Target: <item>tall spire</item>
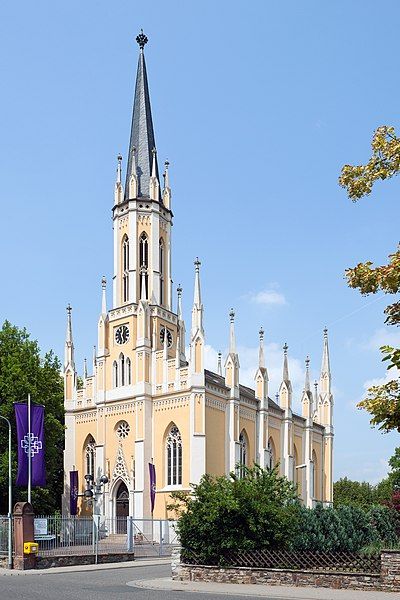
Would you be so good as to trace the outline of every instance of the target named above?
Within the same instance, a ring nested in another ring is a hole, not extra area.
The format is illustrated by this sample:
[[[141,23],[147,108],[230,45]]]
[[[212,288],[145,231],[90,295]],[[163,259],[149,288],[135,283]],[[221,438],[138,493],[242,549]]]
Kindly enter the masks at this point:
[[[236,342],[234,324],[235,313],[232,307],[229,314],[230,320],[230,334],[229,349],[229,353],[232,354],[236,354]]]
[[[136,39],[140,49],[136,81],[132,119],[131,133],[128,156],[125,191],[125,199],[129,198],[129,183],[132,171],[136,169],[138,180],[138,184],[137,197],[150,197],[150,180],[152,173],[153,150],[156,146],[154,134],[146,66],[144,54],[144,47],[148,40],[142,30]],[[155,155],[155,165],[154,170],[157,180],[159,180],[157,158]],[[133,157],[133,148],[135,148],[135,157]],[[134,163],[134,158],[136,158],[136,166]]]

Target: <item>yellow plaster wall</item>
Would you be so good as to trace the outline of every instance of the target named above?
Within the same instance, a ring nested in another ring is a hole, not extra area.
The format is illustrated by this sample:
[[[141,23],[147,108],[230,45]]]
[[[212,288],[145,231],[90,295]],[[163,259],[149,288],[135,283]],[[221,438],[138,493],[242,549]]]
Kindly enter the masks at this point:
[[[226,435],[225,412],[211,406],[206,405],[205,410],[206,449],[206,472],[215,475],[223,475],[225,472],[225,443]],[[223,402],[222,400],[218,399],[219,401]]]

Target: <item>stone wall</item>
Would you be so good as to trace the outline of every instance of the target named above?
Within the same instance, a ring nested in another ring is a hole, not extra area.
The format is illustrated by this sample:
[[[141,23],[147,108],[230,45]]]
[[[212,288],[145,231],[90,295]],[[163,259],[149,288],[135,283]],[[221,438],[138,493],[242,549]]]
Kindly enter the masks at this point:
[[[78,556],[74,555],[66,555],[64,556],[59,556],[37,557],[37,561],[36,568],[41,569],[46,569],[52,567],[57,567],[81,565],[95,564],[95,555],[82,555]],[[97,563],[100,564],[118,562],[134,561],[134,553],[109,553],[107,554],[99,554]]]
[[[179,563],[178,556],[174,557],[172,569],[172,578],[181,581],[197,581],[223,583],[231,583],[269,585],[277,585],[311,587],[326,587],[336,589],[367,590],[394,591],[400,591],[400,550],[382,552],[381,558],[382,562],[382,574],[358,573],[353,574],[347,573],[337,573],[306,570],[261,569],[245,567],[225,568],[221,567],[183,564]]]

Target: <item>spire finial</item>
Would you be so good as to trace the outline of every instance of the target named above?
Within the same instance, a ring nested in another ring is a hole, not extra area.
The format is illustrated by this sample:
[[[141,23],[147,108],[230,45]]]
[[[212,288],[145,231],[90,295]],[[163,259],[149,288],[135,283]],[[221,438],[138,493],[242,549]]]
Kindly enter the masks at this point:
[[[143,29],[141,29],[141,31],[136,38],[136,42],[137,42],[141,51],[143,51],[144,47],[148,42],[148,40],[147,36],[143,33]]]
[[[324,339],[327,339],[328,335],[328,329],[325,325],[324,331],[323,329]]]
[[[106,315],[107,313],[106,291],[106,278],[103,274],[102,280],[101,278],[102,294],[102,315]]]
[[[234,323],[235,313],[233,308],[231,308],[229,314],[231,324],[232,323]]]
[[[197,256],[194,262],[195,268],[196,273],[199,273],[200,268],[201,264],[201,262]]]
[[[72,312],[72,308],[69,302],[66,308],[67,313],[68,317],[70,317]]]
[[[217,371],[218,375],[222,376],[222,355],[221,351],[218,352],[218,356]]]
[[[289,377],[288,358],[288,346],[286,342],[285,343],[283,347],[284,356],[283,371],[283,381],[287,382],[289,381]]]
[[[264,368],[265,366],[264,351],[264,331],[262,327],[260,327],[259,334],[259,366],[260,368]]]
[[[178,319],[181,320],[182,320],[182,289],[181,284],[178,284],[177,291],[177,309]]]
[[[230,336],[229,353],[232,354],[236,354],[236,345],[235,330],[234,325],[235,313],[233,309],[234,308],[231,308],[229,313],[230,323]]]

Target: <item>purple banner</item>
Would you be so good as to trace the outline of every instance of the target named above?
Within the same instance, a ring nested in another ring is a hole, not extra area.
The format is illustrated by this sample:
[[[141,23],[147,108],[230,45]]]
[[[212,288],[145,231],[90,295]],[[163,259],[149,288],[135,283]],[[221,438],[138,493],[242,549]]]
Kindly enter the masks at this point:
[[[156,475],[155,466],[153,463],[149,463],[150,483],[150,489],[151,509],[151,513],[153,513],[155,504],[156,488]]]
[[[28,486],[28,460],[29,446],[30,444],[31,464],[31,485],[44,487],[46,484],[45,459],[44,428],[44,407],[40,405],[31,404],[31,433],[28,432],[28,407],[27,403],[14,403],[17,429],[18,459],[18,469],[16,485],[21,486]]]
[[[70,471],[70,516],[76,516],[78,511],[77,509],[78,505],[78,471]]]

